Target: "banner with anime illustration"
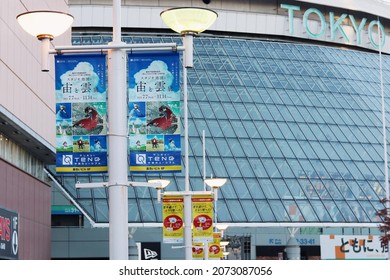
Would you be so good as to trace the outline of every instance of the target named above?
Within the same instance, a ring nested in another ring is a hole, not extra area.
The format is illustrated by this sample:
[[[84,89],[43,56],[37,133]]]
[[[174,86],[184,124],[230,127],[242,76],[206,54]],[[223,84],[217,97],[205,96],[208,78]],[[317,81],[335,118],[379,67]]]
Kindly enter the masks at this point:
[[[180,65],[178,53],[165,53],[129,53],[128,58],[128,81],[129,85],[128,89],[129,101],[128,105],[129,115],[128,121],[129,129],[129,152],[130,172],[141,173],[150,173],[181,172],[181,166],[180,121]]]
[[[107,105],[106,68],[106,57],[102,54],[85,54],[81,55],[55,55],[55,80],[56,102],[56,172],[60,173],[75,174],[103,172],[107,172]]]

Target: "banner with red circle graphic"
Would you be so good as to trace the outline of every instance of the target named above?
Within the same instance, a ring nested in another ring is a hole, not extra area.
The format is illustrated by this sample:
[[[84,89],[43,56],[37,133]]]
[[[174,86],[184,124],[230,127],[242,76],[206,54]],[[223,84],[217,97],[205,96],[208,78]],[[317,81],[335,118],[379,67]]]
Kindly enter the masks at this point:
[[[211,259],[221,259],[223,256],[223,251],[220,245],[221,237],[221,233],[219,232],[214,232],[213,235],[213,242],[208,244],[208,258]]]
[[[183,219],[184,213],[184,200],[183,196],[163,196],[162,202],[163,228],[163,243],[182,243],[184,239],[184,229],[183,225],[184,225]]]
[[[193,224],[192,228],[193,238],[193,242],[197,243],[198,242],[209,242],[213,241],[213,199],[212,195],[196,195],[192,197],[192,210]]]

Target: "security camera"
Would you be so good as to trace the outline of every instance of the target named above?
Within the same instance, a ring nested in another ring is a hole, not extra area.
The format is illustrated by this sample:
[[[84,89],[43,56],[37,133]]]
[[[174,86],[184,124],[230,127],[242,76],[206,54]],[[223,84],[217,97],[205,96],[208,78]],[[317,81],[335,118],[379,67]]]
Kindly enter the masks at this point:
[[[205,4],[208,4],[212,1],[210,0],[203,0],[204,5]]]

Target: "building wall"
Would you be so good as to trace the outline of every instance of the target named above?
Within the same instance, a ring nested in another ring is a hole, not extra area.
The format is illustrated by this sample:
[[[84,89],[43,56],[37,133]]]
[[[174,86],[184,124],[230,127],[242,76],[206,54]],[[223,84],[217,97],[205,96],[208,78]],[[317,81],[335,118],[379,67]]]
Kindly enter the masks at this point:
[[[39,260],[50,259],[51,255],[50,247],[51,233],[50,203],[51,189],[47,184],[22,171],[14,166],[0,159],[0,176],[1,180],[0,187],[0,207],[18,213],[19,215],[19,259]]]
[[[40,42],[35,38],[24,31],[17,22],[16,16],[21,13],[34,10],[51,10],[68,11],[67,0],[46,0],[40,1],[18,0],[5,0],[1,2],[0,19],[0,82],[2,89],[0,96],[0,112],[4,111],[11,114],[15,118],[33,131],[53,146],[55,146],[55,126],[50,124],[55,124],[54,71],[46,73],[41,72],[41,65]],[[57,44],[64,45],[70,37],[70,32],[52,41]],[[53,56],[51,60],[53,63]]]
[[[22,148],[21,143],[33,142],[39,143],[50,151],[54,151],[55,141],[55,112],[54,71],[47,73],[41,72],[41,62],[40,42],[35,38],[24,31],[18,24],[16,18],[18,14],[35,10],[49,10],[68,11],[68,0],[2,0],[0,14],[0,118],[10,120],[0,122],[0,135],[1,141],[8,141],[15,140],[13,145],[0,145],[0,208],[4,208],[19,214],[19,259],[51,259],[51,219],[50,215],[51,195],[51,187],[43,181],[44,175],[42,160],[35,158],[39,147],[30,150]],[[70,31],[68,33],[52,41],[62,45],[70,42]]]
[[[272,0],[263,1],[247,0],[236,1],[232,0],[214,0],[206,5],[200,0],[191,0],[183,1],[173,0],[167,1],[149,0],[147,1],[122,1],[122,28],[148,29],[152,28],[165,29],[167,28],[161,19],[160,14],[163,10],[174,7],[197,7],[210,8],[218,13],[218,19],[205,33],[211,31],[226,32],[249,36],[256,34],[269,37],[296,38],[300,40],[311,40],[328,43],[345,45],[377,50],[378,39],[376,22],[379,16],[384,29],[386,35],[389,31],[389,24],[388,15],[380,12],[389,8],[389,6],[376,1],[370,1],[369,7],[361,0],[351,5],[346,1],[337,1],[338,7],[335,1],[330,1],[333,7],[309,1],[298,1],[286,0],[282,1]],[[73,28],[84,28],[105,27],[110,28],[112,24],[112,1],[106,0],[70,0],[70,9],[75,18]],[[390,40],[387,35],[381,51],[390,53]],[[342,21],[338,22],[339,17]]]

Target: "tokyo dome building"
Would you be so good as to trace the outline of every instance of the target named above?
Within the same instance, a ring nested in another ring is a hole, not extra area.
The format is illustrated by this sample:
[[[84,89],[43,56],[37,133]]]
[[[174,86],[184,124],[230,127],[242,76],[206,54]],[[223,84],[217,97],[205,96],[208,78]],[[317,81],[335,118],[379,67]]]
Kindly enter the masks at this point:
[[[188,102],[189,162],[182,172],[155,174],[129,173],[129,181],[144,181],[160,178],[171,181],[165,191],[179,192],[184,190],[185,180],[184,170],[188,167],[191,191],[204,191],[204,178],[216,177],[228,179],[218,191],[218,201],[214,205],[218,225],[224,226],[222,239],[229,242],[226,259],[262,259],[283,258],[292,238],[300,253],[300,258],[318,259],[322,256],[321,245],[333,246],[323,236],[364,238],[371,243],[371,236],[381,236],[378,226],[381,221],[376,211],[384,208],[381,200],[389,196],[385,171],[387,167],[384,142],[389,132],[386,123],[390,122],[389,108],[390,72],[390,7],[383,1],[370,0],[346,1],[341,0],[315,1],[268,0],[212,1],[127,1],[122,1],[122,41],[128,44],[149,43],[175,43],[182,45],[182,37],[168,28],[160,18],[161,11],[174,7],[199,7],[211,9],[218,13],[218,18],[210,28],[194,37],[194,66],[188,70]],[[49,165],[47,171],[54,184],[52,199],[52,258],[108,258],[107,228],[109,221],[108,191],[104,188],[88,189],[75,189],[75,183],[108,182],[107,174],[56,174],[55,166]],[[162,205],[158,202],[156,190],[148,188],[128,188],[128,223],[132,241],[139,244],[151,242],[160,244],[162,259],[183,259],[183,252],[162,241]],[[75,20],[72,26],[72,45],[104,45],[112,40],[112,1],[90,0],[69,0],[69,9]]]

